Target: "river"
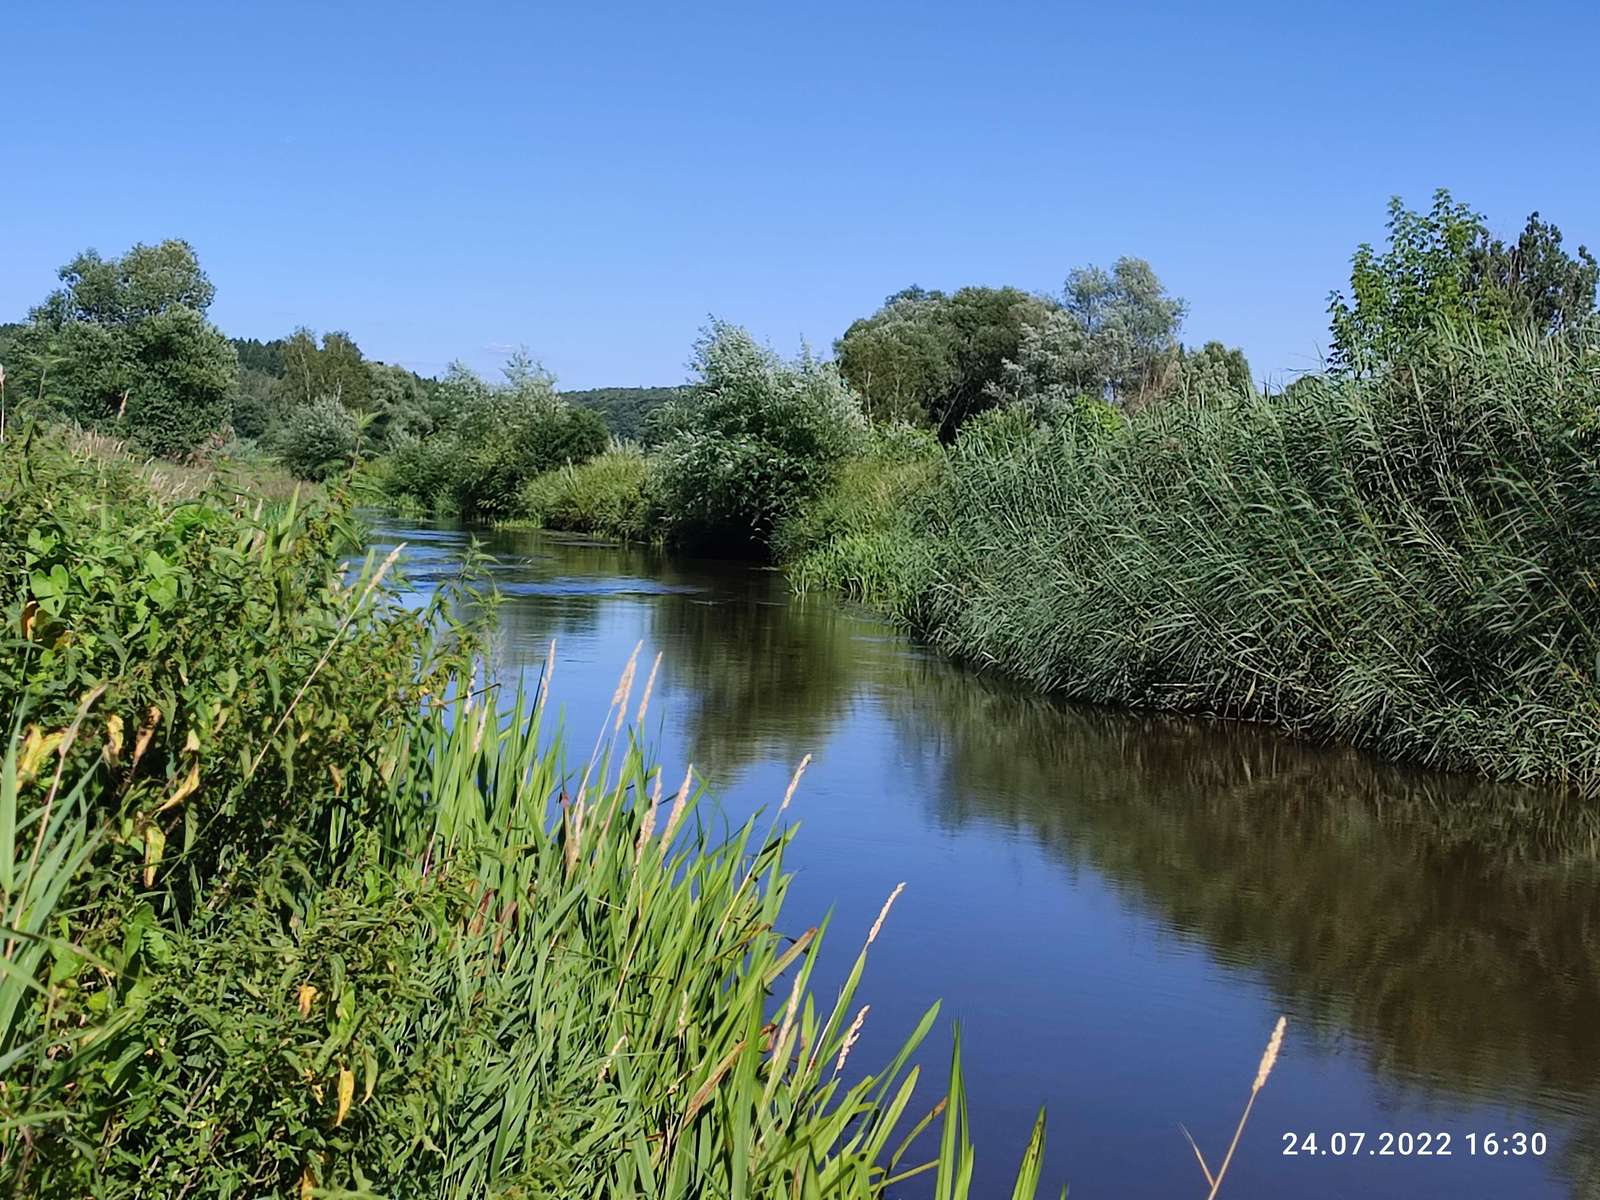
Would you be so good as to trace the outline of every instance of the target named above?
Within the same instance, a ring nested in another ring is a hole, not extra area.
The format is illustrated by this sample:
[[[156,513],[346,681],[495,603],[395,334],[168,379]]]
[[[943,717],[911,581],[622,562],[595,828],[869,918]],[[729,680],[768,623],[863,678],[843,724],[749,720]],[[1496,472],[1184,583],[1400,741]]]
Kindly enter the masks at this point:
[[[590,745],[629,653],[663,657],[647,728],[671,782],[691,760],[714,793],[706,815],[736,824],[756,810],[774,811],[801,756],[814,756],[789,813],[802,826],[787,862],[796,873],[787,916],[795,933],[833,911],[824,963],[842,970],[894,886],[907,885],[873,951],[861,997],[873,1006],[854,1061],[883,1061],[934,998],[944,1006],[921,1059],[942,1079],[953,1020],[960,1021],[979,1168],[974,1196],[1004,1196],[1038,1105],[1049,1107],[1048,1194],[1068,1182],[1073,1197],[1206,1195],[1181,1122],[1213,1162],[1221,1158],[1277,1015],[1290,1022],[1282,1056],[1256,1107],[1222,1194],[1234,1197],[1600,1197],[1600,816],[1588,805],[1389,766],[1347,750],[1312,747],[1250,728],[1105,711],[1042,699],[941,660],[868,611],[821,597],[795,598],[776,572],[528,533],[477,531],[377,517],[372,545],[380,553],[405,541],[405,577],[418,598],[454,574],[473,536],[482,540],[501,599],[493,654],[502,678],[537,674],[552,638],[558,646],[553,695],[576,742]],[[1449,1134],[1449,1154],[1377,1154],[1385,1134]],[[1288,1134],[1315,1134],[1318,1153],[1284,1154]],[[1515,1155],[1516,1133],[1546,1137],[1546,1153]]]

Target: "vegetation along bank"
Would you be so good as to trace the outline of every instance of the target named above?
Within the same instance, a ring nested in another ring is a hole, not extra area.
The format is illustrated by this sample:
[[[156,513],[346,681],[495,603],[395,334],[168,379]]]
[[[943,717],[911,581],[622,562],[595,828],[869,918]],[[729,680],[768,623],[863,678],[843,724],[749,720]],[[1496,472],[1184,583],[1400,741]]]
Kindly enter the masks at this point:
[[[1442,768],[1600,791],[1600,593],[1595,576],[1600,510],[1600,352],[1595,259],[1535,214],[1513,241],[1495,237],[1480,216],[1441,191],[1425,213],[1392,204],[1386,243],[1357,249],[1347,289],[1331,297],[1328,364],[1283,386],[1259,386],[1239,350],[1181,343],[1185,307],[1140,259],[1073,271],[1054,297],[1009,288],[905,289],[843,331],[831,358],[782,359],[736,326],[713,320],[695,350],[691,380],[683,387],[568,393],[524,354],[495,383],[457,366],[435,380],[367,360],[344,333],[229,342],[205,320],[212,289],[183,243],[137,248],[116,261],[85,254],[62,270],[63,288],[0,338],[13,409],[125,439],[138,453],[282,469],[402,508],[664,544],[688,553],[764,557],[785,566],[798,588],[841,590],[893,615],[945,652],[1077,699],[1251,719]]]

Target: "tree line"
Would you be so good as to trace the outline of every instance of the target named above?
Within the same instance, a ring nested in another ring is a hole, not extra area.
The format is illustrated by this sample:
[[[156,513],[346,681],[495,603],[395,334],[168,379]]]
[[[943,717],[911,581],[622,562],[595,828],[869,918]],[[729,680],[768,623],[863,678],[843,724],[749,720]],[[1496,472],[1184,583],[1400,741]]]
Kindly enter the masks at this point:
[[[608,436],[660,446],[681,430],[695,387],[615,388],[563,393],[540,367],[520,354],[493,383],[457,363],[436,379],[368,358],[348,332],[301,329],[275,339],[227,338],[208,318],[215,291],[188,242],[168,240],[108,258],[87,250],[60,268],[60,284],[22,322],[0,326],[0,358],[12,407],[122,435],[148,454],[197,459],[240,447],[264,450],[301,478],[319,479],[367,459],[396,463],[399,494],[472,512],[505,513],[521,480],[561,462],[580,462],[604,449]],[[1180,338],[1188,304],[1170,293],[1148,262],[1124,256],[1108,269],[1091,265],[1070,271],[1058,293],[1045,295],[1014,287],[904,288],[846,328],[833,345],[833,369],[869,423],[918,426],[951,444],[967,422],[993,408],[1052,410],[1099,403],[1124,412],[1159,403],[1231,395],[1258,387],[1243,353],[1216,340],[1192,347]],[[1391,202],[1386,248],[1363,244],[1354,255],[1349,288],[1331,295],[1328,375],[1373,375],[1400,360],[1440,320],[1499,330],[1525,326],[1550,335],[1579,328],[1595,312],[1597,261],[1584,246],[1568,253],[1558,228],[1534,213],[1514,241],[1496,237],[1481,215],[1441,190],[1424,213]]]

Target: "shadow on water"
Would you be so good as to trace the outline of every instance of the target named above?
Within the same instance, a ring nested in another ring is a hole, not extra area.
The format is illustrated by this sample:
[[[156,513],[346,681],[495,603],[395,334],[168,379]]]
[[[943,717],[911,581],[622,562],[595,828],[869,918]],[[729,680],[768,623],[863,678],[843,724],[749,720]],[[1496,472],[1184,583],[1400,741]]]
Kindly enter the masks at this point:
[[[1139,716],[1058,704],[936,661],[864,613],[824,600],[795,601],[773,572],[661,559],[632,549],[571,545],[531,535],[490,535],[506,664],[539,662],[549,637],[577,639],[576,657],[605,670],[590,698],[602,712],[618,665],[638,639],[663,653],[662,683],[698,762],[724,781],[757,764],[792,762],[860,728],[895,742],[924,812],[919,819],[958,839],[991,829],[1034,846],[1062,872],[1091,874],[1162,931],[1202,949],[1222,970],[1258,980],[1325,1048],[1358,1058],[1372,1078],[1448,1108],[1521,1111],[1549,1124],[1553,1162],[1570,1196],[1600,1196],[1600,814],[1589,804],[1386,765],[1352,752],[1298,744],[1249,727]],[[423,568],[444,570],[464,545],[460,534],[419,541]],[[884,782],[864,777],[852,803],[871,804]]]

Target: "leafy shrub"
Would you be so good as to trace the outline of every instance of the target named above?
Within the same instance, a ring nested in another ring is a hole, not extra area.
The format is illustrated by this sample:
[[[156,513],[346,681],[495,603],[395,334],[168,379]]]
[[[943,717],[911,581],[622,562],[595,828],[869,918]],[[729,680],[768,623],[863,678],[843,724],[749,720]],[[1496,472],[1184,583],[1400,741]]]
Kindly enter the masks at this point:
[[[359,443],[359,428],[357,419],[337,398],[325,395],[293,410],[280,434],[279,455],[283,463],[297,478],[320,481],[350,467],[356,455]]]
[[[764,549],[781,522],[826,486],[839,466],[860,444],[866,429],[858,401],[830,366],[805,354],[793,364],[784,362],[737,327],[717,321],[696,345],[695,369],[700,379],[689,387],[685,398],[656,410],[667,438],[657,455],[652,488],[671,540],[702,549],[741,552]]]
[[[637,447],[618,446],[581,465],[567,465],[530,478],[521,485],[517,508],[522,518],[543,528],[600,535],[621,540],[642,540],[648,536],[646,488],[649,462]]]
[[[458,365],[439,387],[449,416],[440,432],[421,441],[401,441],[388,476],[393,496],[400,501],[458,512],[471,517],[507,515],[517,511],[519,489],[525,480],[561,465],[581,463],[604,451],[609,439],[603,420],[595,411],[567,403],[555,393],[551,376],[520,358],[507,369],[507,383],[494,387]]]
[[[338,786],[350,806],[359,807],[357,780],[330,774],[366,762],[379,731],[404,726],[415,714],[421,688],[439,687],[437,673],[458,659],[448,643],[435,643],[412,615],[375,606],[373,591],[348,584],[345,560],[356,535],[343,512],[318,504],[261,510],[258,499],[221,494],[163,498],[128,465],[70,453],[55,439],[12,437],[0,452],[0,506],[13,518],[0,525],[0,577],[7,597],[0,651],[0,730],[23,718],[43,731],[65,729],[96,687],[92,733],[78,739],[86,764],[101,756],[110,784],[96,791],[116,832],[109,851],[155,868],[167,844],[185,845],[183,883],[202,881],[227,847],[252,855],[284,828],[313,829],[324,787]]]
[[[872,601],[899,618],[912,620],[931,580],[927,524],[934,499],[940,489],[946,454],[933,433],[904,425],[873,428],[865,453],[846,462],[828,488],[780,527],[774,546],[775,555],[799,590],[827,589]],[[989,423],[1003,410],[991,410],[969,420],[967,429]]]

